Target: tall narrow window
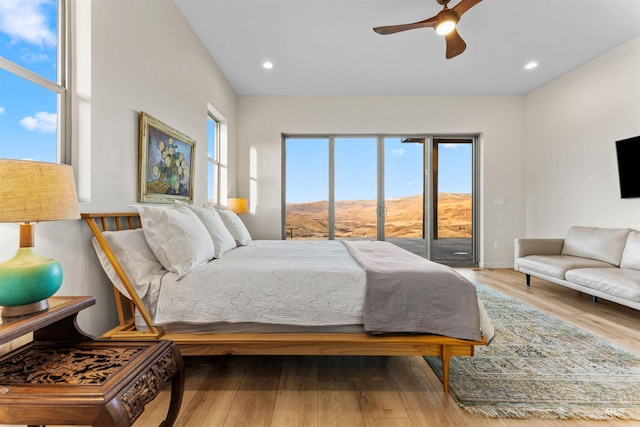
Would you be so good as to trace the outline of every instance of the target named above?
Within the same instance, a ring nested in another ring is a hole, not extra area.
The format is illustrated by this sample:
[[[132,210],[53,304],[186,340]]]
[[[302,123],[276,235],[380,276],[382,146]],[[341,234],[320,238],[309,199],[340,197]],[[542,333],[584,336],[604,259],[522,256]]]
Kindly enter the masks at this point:
[[[43,1],[33,0],[0,1],[0,158],[29,159],[52,162],[68,162],[65,156],[69,139],[65,131],[65,116],[67,100],[65,16],[66,0]]]
[[[208,138],[207,148],[208,164],[208,199],[209,203],[220,203],[220,151],[220,124],[210,113],[207,118],[208,130]]]

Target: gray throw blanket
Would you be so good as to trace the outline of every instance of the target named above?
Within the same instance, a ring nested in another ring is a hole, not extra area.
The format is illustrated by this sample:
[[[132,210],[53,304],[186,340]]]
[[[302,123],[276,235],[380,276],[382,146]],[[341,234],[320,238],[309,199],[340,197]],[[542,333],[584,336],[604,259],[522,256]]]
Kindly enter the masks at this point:
[[[434,334],[469,340],[481,340],[479,309],[476,290],[473,284],[451,268],[430,261],[387,242],[367,241],[343,241],[351,254],[366,272],[367,281],[363,311],[364,330],[370,333],[417,333]]]

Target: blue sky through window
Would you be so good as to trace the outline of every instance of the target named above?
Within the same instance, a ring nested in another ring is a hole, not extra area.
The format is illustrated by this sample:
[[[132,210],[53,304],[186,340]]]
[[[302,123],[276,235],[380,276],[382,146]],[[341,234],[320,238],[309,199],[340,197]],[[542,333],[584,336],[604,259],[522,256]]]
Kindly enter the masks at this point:
[[[287,203],[301,203],[328,200],[328,139],[288,138],[286,149]],[[336,200],[367,200],[376,198],[376,138],[345,138],[336,138]],[[414,196],[422,193],[423,145],[415,143],[401,143],[399,138],[385,138],[385,197],[388,199]],[[439,193],[449,193],[470,194],[472,185],[472,144],[455,144],[439,144]]]
[[[56,93],[4,69],[0,69],[0,157],[7,158],[28,159],[55,162],[57,150],[57,113],[58,97]],[[55,83],[57,79],[57,0],[0,0],[0,56]]]

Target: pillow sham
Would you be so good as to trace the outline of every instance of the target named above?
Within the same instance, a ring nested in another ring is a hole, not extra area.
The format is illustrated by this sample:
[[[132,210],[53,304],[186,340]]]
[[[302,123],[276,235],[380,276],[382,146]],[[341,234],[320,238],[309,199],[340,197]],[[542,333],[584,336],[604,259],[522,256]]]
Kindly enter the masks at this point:
[[[189,209],[199,218],[207,230],[214,245],[214,257],[218,258],[226,252],[237,247],[236,241],[224,223],[216,209],[210,206],[205,206],[199,207],[188,205]]]
[[[238,215],[234,212],[229,210],[221,209],[216,209],[220,216],[223,222],[231,234],[234,238],[238,246],[245,246],[249,244],[252,240],[251,236],[249,232],[244,224]]]
[[[104,231],[102,234],[127,276],[132,283],[139,297],[144,298],[148,290],[151,279],[156,275],[165,273],[166,271],[157,259],[148,244],[141,228],[132,230],[112,231]],[[113,266],[95,237],[91,241],[106,274],[117,289],[124,295],[131,298],[124,285],[116,273]]]
[[[162,206],[135,205],[140,215],[142,226],[147,243],[159,261],[167,270],[176,273],[180,279],[195,267],[212,259],[214,255],[214,245],[204,225],[192,211],[186,205]]]

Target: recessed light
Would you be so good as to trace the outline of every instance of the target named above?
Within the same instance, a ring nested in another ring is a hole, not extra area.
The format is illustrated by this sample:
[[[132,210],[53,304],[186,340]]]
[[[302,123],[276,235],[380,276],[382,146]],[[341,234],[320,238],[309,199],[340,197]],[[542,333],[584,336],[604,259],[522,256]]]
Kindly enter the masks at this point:
[[[273,67],[273,63],[269,61],[267,61],[262,64],[265,69],[272,69]]]
[[[539,63],[535,61],[530,61],[532,62],[529,62],[523,67],[527,70],[531,70],[537,67],[538,67]]]

